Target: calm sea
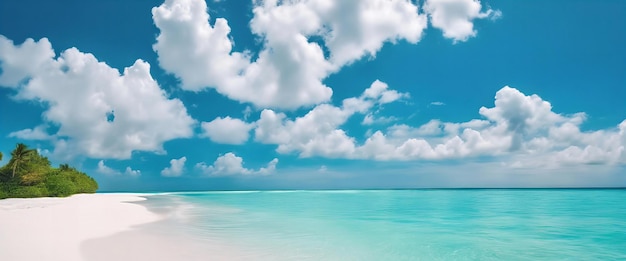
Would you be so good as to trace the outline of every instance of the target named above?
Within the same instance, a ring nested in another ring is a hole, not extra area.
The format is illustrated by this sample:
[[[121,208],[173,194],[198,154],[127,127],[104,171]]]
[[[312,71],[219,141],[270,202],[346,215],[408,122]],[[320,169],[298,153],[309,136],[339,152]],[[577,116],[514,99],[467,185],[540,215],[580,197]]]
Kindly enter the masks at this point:
[[[242,256],[250,260],[626,260],[626,190],[612,189],[492,189],[472,190],[361,190],[329,191],[259,191],[178,193],[150,196],[148,205],[174,208],[179,225],[198,240],[218,241],[238,248]]]

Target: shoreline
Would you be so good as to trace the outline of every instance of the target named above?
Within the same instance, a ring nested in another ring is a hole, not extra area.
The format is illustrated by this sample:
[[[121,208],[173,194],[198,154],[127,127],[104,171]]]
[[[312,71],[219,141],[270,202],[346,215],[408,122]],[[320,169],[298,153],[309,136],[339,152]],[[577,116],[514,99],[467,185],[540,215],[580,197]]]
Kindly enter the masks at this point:
[[[136,229],[128,230],[104,237],[93,238],[82,241],[80,245],[80,251],[84,261],[108,261],[112,260],[127,261],[145,260],[158,261],[167,261],[178,260],[193,261],[216,260],[245,260],[240,256],[235,255],[239,251],[235,251],[230,247],[208,239],[196,240],[184,231],[175,230],[177,227],[170,224],[168,220],[164,220],[138,226]]]
[[[98,193],[94,194],[79,194],[64,198],[48,198],[8,199],[0,200],[0,260],[38,261],[43,260],[86,261],[126,261],[147,260],[160,261],[183,260],[242,260],[241,252],[212,239],[196,237],[182,225],[184,215],[178,212],[179,208],[174,202],[148,202],[150,196],[158,196],[158,194],[120,193]]]
[[[108,261],[112,260],[131,261],[141,260],[162,261],[180,260],[191,261],[218,260],[244,260],[240,251],[229,245],[224,244],[212,238],[198,236],[189,230],[188,217],[185,211],[192,207],[185,203],[176,201],[168,197],[163,201],[159,198],[162,194],[156,193],[146,195],[147,200],[132,202],[143,207],[147,210],[160,216],[159,220],[138,225],[129,230],[121,231],[112,235],[84,240],[80,245],[80,251],[86,261]]]
[[[0,260],[61,260],[72,261],[87,260],[81,250],[81,244],[85,241],[96,238],[108,237],[126,231],[134,231],[141,225],[153,223],[165,218],[151,211],[144,206],[134,203],[146,200],[145,194],[134,194],[130,193],[112,194],[106,194],[79,194],[64,198],[51,198],[5,199],[0,201]]]

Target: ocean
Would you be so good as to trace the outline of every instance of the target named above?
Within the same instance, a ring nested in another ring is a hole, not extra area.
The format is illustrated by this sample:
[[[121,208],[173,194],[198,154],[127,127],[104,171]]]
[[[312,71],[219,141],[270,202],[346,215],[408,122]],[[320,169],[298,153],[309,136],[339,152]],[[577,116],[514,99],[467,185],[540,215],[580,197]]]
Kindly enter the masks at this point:
[[[149,196],[146,205],[156,211],[167,212],[178,228],[197,242],[215,242],[232,247],[242,259],[251,260],[626,260],[626,189],[424,189],[420,190],[341,190],[297,191],[254,191],[166,193]]]

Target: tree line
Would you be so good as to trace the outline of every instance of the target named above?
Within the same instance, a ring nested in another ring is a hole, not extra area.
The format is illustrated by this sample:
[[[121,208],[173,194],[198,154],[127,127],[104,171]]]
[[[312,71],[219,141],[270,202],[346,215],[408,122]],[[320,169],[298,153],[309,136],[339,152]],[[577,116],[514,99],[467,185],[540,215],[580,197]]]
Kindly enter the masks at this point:
[[[92,178],[86,174],[67,164],[61,164],[58,168],[52,167],[48,158],[41,155],[35,150],[30,148],[22,143],[18,143],[15,148],[11,153],[9,161],[4,166],[0,167],[0,199],[7,198],[55,197],[64,197],[79,193],[94,193],[98,188],[97,182]],[[3,156],[0,152],[0,161]]]

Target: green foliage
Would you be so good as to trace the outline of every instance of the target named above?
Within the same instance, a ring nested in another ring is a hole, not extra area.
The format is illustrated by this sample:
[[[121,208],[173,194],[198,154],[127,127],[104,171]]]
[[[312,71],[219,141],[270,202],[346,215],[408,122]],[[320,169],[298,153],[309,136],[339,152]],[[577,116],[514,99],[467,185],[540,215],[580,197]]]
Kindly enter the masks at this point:
[[[41,186],[18,186],[13,188],[10,194],[11,197],[20,198],[43,197],[48,196],[48,192],[46,188]]]
[[[4,166],[0,167],[0,199],[12,197],[20,198],[43,197],[49,196],[60,197],[64,197],[79,193],[95,193],[98,188],[98,184],[94,179],[72,167],[67,164],[61,164],[58,169],[51,167],[50,162],[47,158],[40,155],[35,150],[29,149],[23,144],[18,144],[15,150],[11,153],[12,157],[10,161]]]
[[[71,195],[76,193],[77,191],[76,185],[72,181],[68,179],[62,174],[57,174],[49,177],[46,182],[48,190],[51,196],[63,197]]]
[[[12,167],[12,173],[11,178],[15,177],[16,172],[25,162],[29,162],[31,158],[31,155],[38,153],[35,150],[29,149],[26,145],[22,143],[18,143],[15,148],[11,153],[11,157],[10,164]]]
[[[20,184],[28,186],[36,185],[44,181],[46,173],[50,172],[51,166],[49,160],[45,157],[40,156],[37,152],[31,154],[28,163],[23,166],[19,176],[20,178]]]

